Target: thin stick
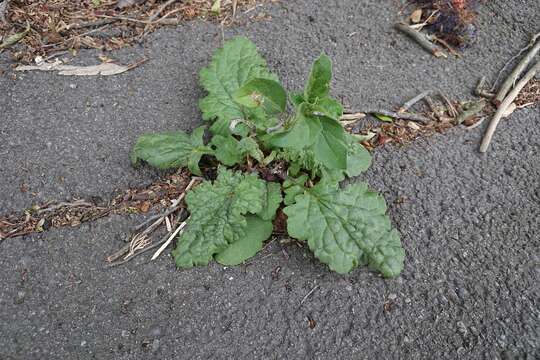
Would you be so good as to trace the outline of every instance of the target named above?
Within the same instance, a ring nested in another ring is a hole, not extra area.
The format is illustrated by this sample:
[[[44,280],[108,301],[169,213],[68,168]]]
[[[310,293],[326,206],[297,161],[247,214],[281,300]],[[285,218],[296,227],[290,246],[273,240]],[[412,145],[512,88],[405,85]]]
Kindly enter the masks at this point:
[[[540,41],[537,41],[536,43],[529,51],[525,56],[517,65],[507,78],[502,84],[493,101],[497,106],[503,101],[510,90],[514,85],[516,81],[536,55],[540,49]],[[540,33],[534,36],[534,40],[536,41],[540,35]]]
[[[342,115],[340,119],[340,121],[344,121],[357,120],[364,118],[366,115],[366,113],[361,112],[357,112],[355,113],[347,113]]]
[[[536,63],[524,76],[515,86],[512,90],[502,102],[490,123],[488,128],[482,141],[480,148],[480,152],[485,153],[489,146],[498,124],[505,113],[507,108],[515,99],[519,94],[519,93],[526,85],[536,74],[540,69],[540,61],[537,61]]]
[[[496,88],[498,83],[501,76],[509,65],[516,59],[521,56],[524,52],[532,47],[536,41],[540,36],[540,33],[536,33],[531,39],[527,46],[521,49],[517,54],[507,61],[505,65],[503,67],[499,72],[496,78],[490,91],[493,92]]]
[[[398,30],[402,32],[414,40],[423,48],[429,52],[436,57],[448,57],[441,49],[441,48],[431,42],[426,35],[416,30],[405,24],[397,23],[394,27]]]
[[[98,27],[116,22],[117,21],[121,19],[104,19],[102,20],[87,22],[77,23],[68,25],[65,29],[67,30],[76,29],[80,29],[92,27]],[[59,30],[62,31],[63,29]]]
[[[428,105],[430,109],[433,113],[436,118],[440,121],[441,119],[441,115],[440,111],[437,107],[434,101],[430,96],[426,96],[424,99],[424,100]]]
[[[152,221],[169,216],[170,215],[175,212],[183,206],[181,203],[184,198],[189,190],[194,186],[195,182],[202,180],[200,177],[193,177],[182,193],[178,198],[174,200],[174,205],[164,212],[153,216],[149,218],[142,223],[135,227],[136,232],[141,229]]]
[[[306,294],[300,303],[301,306],[309,297],[310,296],[314,293],[315,290],[319,288],[319,285],[316,285],[310,292]]]
[[[450,116],[454,117],[458,116],[458,112],[457,111],[449,99],[441,92],[439,92],[439,96],[442,98],[445,103],[448,110]]]
[[[401,119],[415,121],[423,123],[429,123],[430,119],[426,117],[417,114],[409,113],[400,113],[384,110],[371,110],[369,111],[365,111],[366,113],[383,115],[398,119]]]
[[[161,6],[156,12],[149,17],[148,22],[153,22],[166,8],[178,0],[169,0]]]
[[[479,126],[484,122],[487,117],[485,116],[481,118],[479,118],[481,119],[474,124],[465,128],[468,130],[471,130]]]
[[[486,98],[487,99],[492,99],[495,95],[487,90],[485,89],[486,77],[482,76],[479,81],[476,87],[474,92],[477,96]]]
[[[169,245],[177,234],[178,234],[183,230],[187,223],[184,220],[178,227],[155,253],[152,257],[151,260],[153,260],[157,259],[160,255]]]
[[[398,113],[403,113],[407,111],[418,102],[430,94],[430,91],[424,91],[415,97],[406,102],[398,111]]]

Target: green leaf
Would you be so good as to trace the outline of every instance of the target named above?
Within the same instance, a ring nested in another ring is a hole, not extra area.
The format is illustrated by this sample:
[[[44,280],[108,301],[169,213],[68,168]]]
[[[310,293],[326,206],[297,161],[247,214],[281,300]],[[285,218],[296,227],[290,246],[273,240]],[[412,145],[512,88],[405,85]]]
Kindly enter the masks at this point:
[[[393,122],[393,118],[389,116],[381,114],[375,113],[373,115],[379,119],[380,120],[384,122],[388,122],[392,123]]]
[[[280,114],[286,109],[287,96],[285,91],[281,85],[276,81],[262,78],[257,78],[249,81],[234,93],[233,98],[239,104],[251,108],[262,108],[268,114]]]
[[[343,107],[338,101],[328,97],[319,100],[316,104],[312,106],[312,110],[320,115],[328,117],[337,121],[339,121],[343,114]]]
[[[264,154],[259,147],[258,143],[252,137],[247,137],[240,140],[238,144],[239,151],[243,156],[248,155],[255,159],[260,163],[262,163],[264,159]]]
[[[233,166],[242,162],[243,158],[242,154],[239,149],[239,141],[230,135],[225,136],[219,135],[215,135],[211,141],[211,145],[215,146],[214,154],[218,160],[218,161],[227,166]]]
[[[347,148],[345,140],[345,132],[343,128],[339,123],[332,119],[324,117],[320,117],[320,121],[322,126],[322,130],[313,145],[313,150],[316,160],[329,169],[347,169]]]
[[[332,68],[331,59],[323,53],[315,61],[312,66],[309,78],[304,91],[304,99],[308,102],[313,104],[318,99],[322,99],[327,97],[329,93],[329,88],[332,75]]]
[[[256,47],[251,41],[244,37],[238,37],[226,42],[222,48],[216,51],[208,67],[201,69],[200,76],[201,84],[208,94],[199,104],[204,120],[217,120],[222,122],[220,129],[227,132],[231,119],[244,119],[244,113],[240,105],[234,101],[233,94],[241,87],[249,81],[256,78],[268,79],[278,81],[277,76],[271,73],[267,68],[265,60],[258,53]],[[226,134],[212,130],[214,134]]]
[[[304,100],[303,94],[299,93],[291,93],[290,96],[289,95],[291,101],[295,108],[297,108],[303,103],[305,103],[305,98]]]
[[[285,194],[284,203],[286,205],[290,205],[294,204],[296,196],[303,194],[305,189],[304,185],[308,179],[308,175],[303,175],[297,178],[289,178],[284,181],[283,186]]]
[[[288,148],[292,148],[300,150],[312,144],[316,141],[322,129],[321,123],[318,119],[308,118],[301,116],[294,124],[291,129],[286,130],[282,132],[273,134],[269,142],[270,145],[274,147]]]
[[[266,191],[264,195],[263,203],[263,207],[261,211],[256,214],[263,220],[273,220],[275,216],[276,212],[280,205],[283,199],[281,192],[281,184],[274,182],[266,182]]]
[[[219,253],[230,245],[243,238],[246,234],[247,223],[245,215],[249,213],[254,214],[262,211],[264,195],[266,189],[265,182],[254,175],[250,175],[219,168],[217,179],[213,182],[205,181],[189,192],[186,196],[186,202],[191,214],[187,222],[186,230],[179,238],[177,246],[172,253],[178,267],[191,267],[197,265],[207,265],[214,255]]]
[[[321,123],[318,118],[312,116],[310,117],[306,116],[307,108],[307,104],[303,103],[298,109],[291,128],[278,133],[272,134],[269,144],[274,147],[288,148],[292,148],[300,150],[314,143],[322,130]]]
[[[220,15],[221,13],[221,0],[215,0],[211,8],[211,12],[215,14],[216,15]]]
[[[199,162],[201,158],[204,154],[213,154],[212,149],[203,144],[204,127],[200,127],[195,130],[191,136],[182,131],[161,133],[159,134],[147,134],[139,137],[131,152],[130,156],[133,166],[137,166],[141,160],[154,167],[161,169],[177,168],[188,166],[191,172],[196,175],[200,175]]]
[[[347,168],[345,172],[347,176],[352,177],[359,175],[370,167],[371,163],[371,156],[369,152],[358,142],[354,136],[348,134],[347,138],[348,142],[347,161]]]
[[[296,196],[294,204],[286,207],[284,211],[288,218],[288,231],[289,235],[300,240],[307,240],[309,247],[320,261],[329,265],[330,269],[340,273],[348,273],[360,264],[367,264],[374,269],[379,271],[386,277],[397,277],[403,268],[405,252],[401,245],[398,232],[391,228],[390,219],[385,215],[386,207],[384,200],[379,194],[369,191],[366,184],[359,183],[350,185],[343,190],[322,186],[317,186]]]
[[[215,260],[222,265],[231,266],[239,265],[255,255],[258,251],[262,249],[264,241],[268,239],[271,235],[273,230],[273,226],[272,221],[262,219],[257,216],[246,216],[247,225],[245,231],[245,235],[240,239],[230,245],[219,253],[215,255]]]

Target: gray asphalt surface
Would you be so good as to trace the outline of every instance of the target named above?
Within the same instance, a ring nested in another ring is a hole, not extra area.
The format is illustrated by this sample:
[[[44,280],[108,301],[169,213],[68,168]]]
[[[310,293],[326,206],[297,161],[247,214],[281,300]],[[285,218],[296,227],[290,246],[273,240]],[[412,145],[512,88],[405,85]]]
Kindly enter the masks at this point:
[[[517,112],[501,124],[489,154],[482,156],[476,152],[482,130],[467,131],[459,129],[402,147],[388,146],[375,152],[374,165],[363,178],[386,196],[394,224],[400,230],[408,258],[401,278],[386,281],[362,268],[345,277],[330,272],[301,247],[285,246],[287,258],[276,240],[249,265],[226,269],[218,265],[177,272],[169,256],[149,264],[142,258],[115,269],[103,269],[103,258],[119,247],[137,218],[113,217],[74,229],[65,229],[4,241],[0,249],[0,359],[232,359],[425,359],[535,359],[540,357],[539,263],[540,201],[540,112],[538,107]],[[222,40],[219,26],[194,21],[176,29],[165,29],[153,34],[144,48],[131,48],[112,54],[125,62],[147,55],[151,61],[121,76],[100,78],[69,78],[46,73],[19,74],[16,81],[0,78],[2,118],[0,125],[0,213],[29,207],[33,202],[75,196],[106,196],[117,188],[148,183],[158,175],[153,171],[130,169],[127,153],[139,133],[193,127],[198,123],[197,99],[204,94],[198,85],[198,72]],[[244,34],[254,40],[288,88],[301,88],[313,58],[323,49],[335,60],[334,93],[353,109],[394,106],[426,89],[441,90],[452,96],[466,96],[483,73],[490,77],[540,28],[540,4],[536,1],[491,1],[481,10],[479,39],[460,59],[436,60],[392,30],[398,7],[395,1],[297,1],[260,8],[273,19],[224,30],[226,35]],[[91,64],[97,53],[85,52],[77,60]],[[19,191],[22,183],[30,186],[30,192]],[[316,287],[315,291],[301,304],[303,297]],[[0,66],[10,65],[3,57]]]

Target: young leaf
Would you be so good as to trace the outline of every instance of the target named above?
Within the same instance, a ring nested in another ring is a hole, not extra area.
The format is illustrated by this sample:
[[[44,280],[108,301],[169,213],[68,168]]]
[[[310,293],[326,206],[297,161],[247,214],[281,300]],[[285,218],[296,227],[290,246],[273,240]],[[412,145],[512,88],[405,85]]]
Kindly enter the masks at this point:
[[[150,165],[160,169],[178,168],[188,166],[191,172],[196,175],[201,174],[198,164],[201,158],[205,154],[213,154],[212,149],[204,145],[203,141],[204,127],[200,127],[195,130],[191,136],[182,131],[161,133],[162,134],[150,134],[142,135],[137,141],[132,150],[130,156],[133,166],[136,166],[140,161],[144,161]]]
[[[388,122],[391,123],[393,122],[393,118],[387,115],[380,114],[376,113],[373,114],[373,115],[380,120],[384,122]]]
[[[321,123],[318,118],[311,116],[306,116],[306,112],[308,112],[307,104],[304,103],[298,108],[292,127],[282,132],[273,134],[269,140],[269,144],[274,147],[287,148],[292,148],[300,150],[314,143],[322,130]]]
[[[405,254],[400,242],[399,235],[396,230],[392,229],[389,218],[385,215],[386,207],[384,200],[380,195],[368,190],[367,185],[359,183],[350,185],[343,190],[319,185],[296,196],[294,204],[286,207],[284,211],[288,218],[288,231],[289,235],[300,240],[307,240],[309,247],[320,261],[329,265],[330,269],[340,273],[347,273],[359,265],[366,264],[379,271],[386,277],[397,277],[403,268]]]
[[[296,108],[297,108],[303,103],[305,103],[305,100],[302,93],[291,93],[289,96],[290,100],[294,106]]]
[[[305,88],[304,95],[304,99],[311,104],[315,103],[317,99],[322,99],[327,97],[329,93],[329,87],[332,75],[332,68],[331,59],[323,53],[315,61],[312,66],[308,81]]]
[[[287,96],[285,91],[279,83],[273,80],[257,78],[249,81],[236,91],[233,96],[233,99],[239,104],[249,108],[262,108],[268,114],[273,115],[282,113],[285,109],[287,100]]]
[[[242,162],[243,158],[242,154],[239,148],[239,141],[230,135],[223,136],[219,135],[215,135],[211,141],[211,145],[215,146],[214,154],[218,160],[223,164],[227,166],[234,166],[234,165]]]
[[[246,217],[247,225],[245,229],[245,235],[233,243],[229,245],[222,251],[215,255],[215,260],[222,265],[231,266],[239,265],[255,255],[258,251],[262,249],[263,242],[271,236],[273,229],[272,221],[262,219],[257,216],[250,215]]]
[[[322,126],[322,130],[313,145],[313,150],[316,160],[329,169],[347,169],[347,147],[345,141],[345,132],[342,126],[334,120],[326,117],[320,117],[320,122]]]
[[[249,213],[254,214],[262,211],[264,194],[266,190],[265,182],[254,175],[245,175],[240,172],[234,172],[222,168],[218,168],[218,178],[212,183],[206,180],[186,195],[186,202],[191,214],[185,232],[179,238],[177,247],[172,253],[178,267],[191,267],[195,265],[207,265],[214,255],[222,251],[245,236],[247,223],[245,215]]]
[[[285,194],[284,203],[286,205],[290,205],[294,204],[296,196],[304,193],[305,189],[304,185],[308,178],[308,175],[303,175],[297,178],[288,178],[283,184]]]
[[[224,124],[219,128],[227,130],[231,120],[236,119],[243,119],[244,115],[240,105],[233,100],[232,95],[242,86],[250,80],[257,78],[268,79],[278,81],[277,76],[271,73],[267,68],[265,60],[258,53],[256,47],[251,41],[244,37],[238,37],[226,42],[222,48],[216,51],[209,66],[201,70],[200,75],[201,84],[208,94],[199,104],[202,114],[204,120],[221,120]]]
[[[328,117],[337,121],[339,121],[343,114],[343,108],[341,104],[337,101],[331,98],[328,97],[318,100],[316,104],[312,106],[312,110],[317,113],[324,116]]]
[[[255,159],[259,162],[262,163],[264,159],[264,154],[260,148],[257,142],[253,138],[249,137],[245,137],[239,141],[238,146],[239,151],[243,155],[248,155]]]
[[[275,216],[277,210],[282,202],[281,185],[275,182],[266,182],[266,191],[264,195],[263,202],[263,207],[261,211],[256,214],[263,220],[273,220]]]

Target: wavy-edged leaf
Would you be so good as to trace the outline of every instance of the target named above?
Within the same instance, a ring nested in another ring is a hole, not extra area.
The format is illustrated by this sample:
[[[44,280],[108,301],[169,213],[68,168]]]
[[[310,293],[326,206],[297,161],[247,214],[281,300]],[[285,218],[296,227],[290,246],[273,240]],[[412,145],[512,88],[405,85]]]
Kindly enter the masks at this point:
[[[234,172],[219,167],[217,179],[213,182],[205,181],[186,195],[186,202],[191,214],[184,233],[179,238],[177,246],[172,253],[178,267],[184,267],[188,268],[197,265],[207,265],[213,256],[245,236],[247,223],[245,215],[249,213],[254,214],[262,211],[264,194],[266,190],[265,182],[254,175],[246,175],[240,172]]]
[[[389,218],[385,213],[386,207],[384,199],[378,194],[369,190],[366,184],[360,183],[350,185],[343,190],[322,186],[317,186],[295,197],[295,203],[286,207],[284,211],[288,218],[288,231],[289,235],[300,240],[307,240],[309,247],[320,261],[329,265],[330,269],[340,273],[347,273],[359,265],[366,264],[382,273],[386,277],[394,277],[399,275],[403,267],[405,253],[396,230],[392,229]]]
[[[261,78],[256,78],[249,81],[240,88],[234,93],[233,98],[238,104],[251,108],[262,108],[266,114],[273,115],[282,113],[285,109],[287,100],[287,95],[281,84],[273,80]]]
[[[271,73],[268,69],[265,60],[258,54],[256,46],[249,40],[244,37],[237,37],[226,42],[222,48],[216,51],[209,66],[201,70],[200,75],[200,83],[209,94],[201,100],[199,104],[202,114],[204,120],[218,120],[224,123],[220,129],[227,129],[231,120],[236,119],[243,119],[244,115],[240,105],[233,100],[233,94],[242,86],[250,80],[257,78],[268,79],[278,81],[277,76]]]
[[[244,236],[228,246],[214,257],[217,262],[223,265],[230,266],[239,265],[255,255],[262,249],[264,241],[268,239],[271,235],[273,230],[273,225],[271,220],[264,220],[257,216],[250,215],[245,217],[247,222]]]
[[[234,166],[234,165],[242,162],[243,158],[242,154],[239,149],[239,141],[234,138],[233,136],[229,135],[224,136],[220,135],[215,135],[211,141],[211,145],[215,147],[214,153],[217,159],[223,164],[227,166]]]
[[[199,162],[201,158],[204,154],[213,154],[212,149],[203,144],[204,127],[199,127],[192,132],[191,136],[182,131],[160,133],[158,134],[148,134],[140,136],[133,148],[130,157],[132,164],[135,166],[143,161],[154,167],[161,169],[178,168],[187,166],[193,174],[200,175]]]
[[[329,93],[329,88],[332,75],[332,66],[331,61],[328,56],[323,53],[315,61],[312,66],[310,74],[304,92],[304,99],[308,102],[313,104],[318,99],[322,99],[327,97]]]

